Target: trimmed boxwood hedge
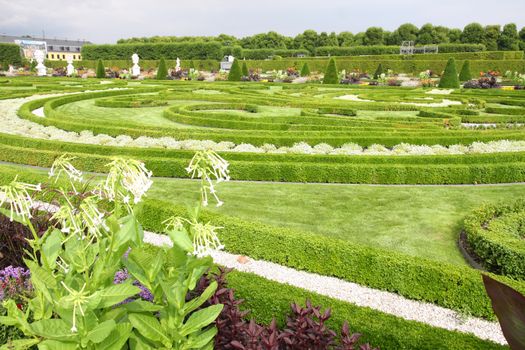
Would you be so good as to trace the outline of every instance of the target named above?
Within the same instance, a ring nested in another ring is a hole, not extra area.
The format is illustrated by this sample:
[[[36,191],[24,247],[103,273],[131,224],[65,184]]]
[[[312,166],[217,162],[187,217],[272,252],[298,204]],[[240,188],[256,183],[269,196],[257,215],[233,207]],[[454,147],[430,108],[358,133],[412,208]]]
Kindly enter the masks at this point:
[[[214,225],[224,227],[220,231],[220,237],[227,251],[273,262],[327,276],[332,276],[374,288],[391,291],[412,299],[425,301],[456,310],[463,311],[479,317],[494,319],[490,301],[486,294],[479,271],[466,267],[429,260],[318,235],[285,228],[280,228],[214,213],[202,210],[201,219],[206,222],[211,221]],[[173,205],[169,203],[156,200],[146,200],[140,219],[146,229],[162,233],[164,229],[163,221],[171,216],[187,216],[186,208]],[[498,278],[525,292],[525,283],[517,282],[500,276]]]
[[[465,219],[463,226],[466,240],[468,247],[480,261],[485,268],[492,272],[504,275],[521,280],[525,280],[525,200],[520,200],[512,204],[486,205],[476,210]]]
[[[8,64],[17,65],[22,64],[22,60],[21,51],[20,47],[16,44],[12,43],[0,43],[0,65]],[[8,67],[3,67],[5,71]]]

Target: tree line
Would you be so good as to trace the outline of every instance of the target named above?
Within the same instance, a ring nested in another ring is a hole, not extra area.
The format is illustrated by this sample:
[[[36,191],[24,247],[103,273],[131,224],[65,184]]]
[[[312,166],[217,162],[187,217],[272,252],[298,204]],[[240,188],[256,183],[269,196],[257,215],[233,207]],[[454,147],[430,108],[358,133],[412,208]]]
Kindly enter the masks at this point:
[[[231,35],[223,34],[216,36],[159,36],[122,39],[118,40],[117,44],[134,43],[187,42],[219,42],[226,46],[239,46],[245,49],[305,49],[313,53],[317,47],[341,47],[383,45],[399,45],[404,41],[412,41],[417,45],[442,44],[450,43],[481,44],[485,45],[487,50],[494,51],[500,50],[507,51],[525,50],[525,27],[518,31],[516,24],[512,23],[502,25],[491,25],[483,26],[478,23],[470,23],[462,29],[426,24],[419,28],[413,24],[408,23],[400,25],[395,31],[388,31],[376,26],[370,27],[365,31],[356,34],[346,31],[338,33],[317,32],[313,30],[307,30],[293,37],[283,35],[273,31],[240,38]]]

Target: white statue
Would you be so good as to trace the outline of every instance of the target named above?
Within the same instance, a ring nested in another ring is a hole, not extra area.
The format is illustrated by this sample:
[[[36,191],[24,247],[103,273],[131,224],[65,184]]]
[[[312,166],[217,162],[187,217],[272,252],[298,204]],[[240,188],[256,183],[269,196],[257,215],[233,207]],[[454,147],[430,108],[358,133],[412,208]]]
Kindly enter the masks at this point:
[[[180,64],[180,60],[177,56],[176,63],[175,71],[178,72],[181,70]]]
[[[37,75],[40,76],[46,76],[47,74],[47,69],[44,65],[43,63],[45,58],[45,55],[43,51],[41,50],[35,50],[34,55],[34,57],[37,63],[36,69],[37,71]]]
[[[138,64],[139,62],[139,57],[135,52],[132,56],[132,60],[133,64],[131,71],[132,71],[132,76],[134,77],[138,77],[140,74],[140,68]]]
[[[68,64],[66,68],[66,72],[67,76],[71,76],[75,73],[75,69],[73,65],[73,60],[70,55],[67,59],[67,62]]]
[[[228,62],[233,63],[234,59],[235,59],[234,56],[230,55],[228,55]]]

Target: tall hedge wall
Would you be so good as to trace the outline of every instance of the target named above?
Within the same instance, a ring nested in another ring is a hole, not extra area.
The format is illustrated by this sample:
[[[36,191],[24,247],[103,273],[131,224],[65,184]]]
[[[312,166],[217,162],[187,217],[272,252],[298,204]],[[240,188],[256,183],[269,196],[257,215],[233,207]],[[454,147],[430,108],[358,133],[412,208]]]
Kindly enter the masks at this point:
[[[155,60],[164,57],[168,59],[175,59],[178,57],[181,59],[213,59],[218,60],[222,58],[222,45],[217,42],[197,42],[191,43],[164,43],[146,44],[92,45],[86,45],[82,47],[82,55],[84,59],[91,60],[101,59],[106,60],[111,60],[130,59],[132,54],[137,53],[140,58],[148,60],[151,59]]]
[[[8,43],[0,43],[0,65],[7,64],[11,64],[18,65],[22,63],[22,59],[19,45]]]
[[[396,45],[397,46],[352,46],[348,47],[330,46],[321,47],[317,48],[315,52],[317,56],[345,56],[368,55],[395,54],[399,54],[400,47]],[[438,51],[442,53],[461,52],[474,52],[483,51],[486,49],[484,45],[476,44],[442,44],[438,46]]]

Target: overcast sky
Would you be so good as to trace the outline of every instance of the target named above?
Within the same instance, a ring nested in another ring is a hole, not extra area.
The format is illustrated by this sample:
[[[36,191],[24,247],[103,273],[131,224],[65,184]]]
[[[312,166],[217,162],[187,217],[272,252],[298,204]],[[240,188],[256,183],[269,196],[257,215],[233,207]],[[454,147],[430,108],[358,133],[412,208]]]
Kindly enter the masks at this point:
[[[273,30],[286,35],[295,35],[307,29],[330,32],[350,31],[356,33],[370,26],[380,26],[391,31],[403,23],[410,22],[419,26],[426,23],[462,28],[466,24],[476,21],[485,24],[501,24],[513,22],[520,28],[525,26],[525,0],[327,0],[314,1],[310,0],[182,0],[86,0],[82,1],[68,0],[0,0],[0,34],[41,36],[44,30],[47,37],[86,39],[96,43],[114,43],[117,39],[138,36],[171,35],[216,35],[222,33],[235,35],[240,37]]]

